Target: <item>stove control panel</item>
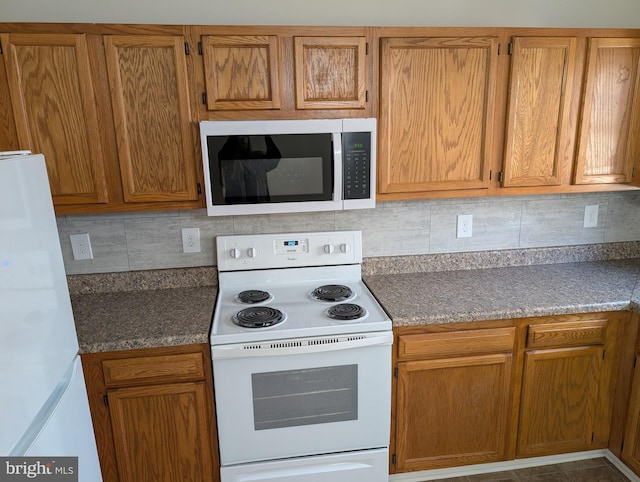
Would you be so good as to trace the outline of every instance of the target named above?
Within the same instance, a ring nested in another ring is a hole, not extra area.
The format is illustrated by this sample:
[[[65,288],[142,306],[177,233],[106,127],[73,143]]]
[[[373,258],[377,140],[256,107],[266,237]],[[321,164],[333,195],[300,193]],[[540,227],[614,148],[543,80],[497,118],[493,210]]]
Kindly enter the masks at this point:
[[[218,271],[228,271],[333,265],[358,264],[362,262],[362,244],[360,231],[338,231],[334,232],[294,233],[226,236],[217,236],[217,259]]]

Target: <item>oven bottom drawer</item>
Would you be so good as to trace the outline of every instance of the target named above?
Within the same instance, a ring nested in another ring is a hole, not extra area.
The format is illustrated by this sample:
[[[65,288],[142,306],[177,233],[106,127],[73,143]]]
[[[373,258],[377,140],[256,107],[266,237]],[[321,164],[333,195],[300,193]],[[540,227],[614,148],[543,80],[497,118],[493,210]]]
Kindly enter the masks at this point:
[[[221,467],[221,482],[325,482],[329,480],[333,482],[388,482],[388,448],[376,449],[298,458]]]

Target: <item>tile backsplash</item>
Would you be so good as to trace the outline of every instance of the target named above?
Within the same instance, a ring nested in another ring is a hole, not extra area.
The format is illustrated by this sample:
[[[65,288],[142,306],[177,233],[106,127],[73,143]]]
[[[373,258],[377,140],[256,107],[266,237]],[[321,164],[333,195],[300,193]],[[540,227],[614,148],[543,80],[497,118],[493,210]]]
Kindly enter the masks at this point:
[[[262,233],[349,230],[362,230],[364,257],[371,257],[465,252],[589,244],[640,240],[640,191],[579,194],[545,195],[379,202],[375,209],[347,211],[249,216],[207,217],[205,210],[58,216],[57,221],[67,274],[102,273],[214,265],[214,238],[219,235]],[[73,260],[69,234],[89,233],[94,256],[92,260]],[[200,228],[201,252],[184,254],[182,250],[181,228]],[[455,237],[458,214],[472,214],[472,237]],[[598,205],[598,225],[591,228],[583,228],[584,212],[587,205]]]

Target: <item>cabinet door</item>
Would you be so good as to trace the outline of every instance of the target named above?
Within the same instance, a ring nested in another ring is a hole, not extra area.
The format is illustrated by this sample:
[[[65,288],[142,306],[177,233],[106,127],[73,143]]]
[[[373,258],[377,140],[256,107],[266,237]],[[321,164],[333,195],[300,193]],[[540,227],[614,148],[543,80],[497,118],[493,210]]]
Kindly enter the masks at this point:
[[[624,443],[621,458],[624,463],[631,467],[636,474],[640,474],[640,370],[636,368],[634,372],[631,395],[629,401],[629,408],[627,424],[625,432]],[[636,367],[638,366],[636,356]]]
[[[575,176],[575,184],[616,183],[626,183],[631,181],[633,165],[640,156],[640,77],[638,72],[640,57],[640,39],[619,38],[592,38],[589,43],[586,76],[583,98]]]
[[[202,37],[206,92],[206,105],[209,110],[237,110],[280,109],[279,60],[278,36],[246,36],[238,35],[216,36],[206,35]]]
[[[576,123],[569,121],[575,63],[576,38],[530,37],[515,37],[513,41],[510,84],[507,119],[503,187],[560,185],[564,171],[569,172],[572,160],[573,133],[571,129]]]
[[[215,479],[211,463],[212,455],[206,399],[206,387],[204,382],[196,382],[116,389],[107,393],[113,430],[120,482],[208,482]]]
[[[5,34],[0,37],[4,50],[8,81],[20,148],[44,154],[46,161],[54,205],[103,203],[108,202],[103,153],[99,133],[99,125],[91,74],[86,36],[79,34]]]
[[[382,38],[381,43],[381,68],[378,189],[380,193],[411,193],[444,190],[479,189],[488,187],[491,149],[491,134],[494,112],[498,41],[495,37],[480,38]]]
[[[396,443],[396,466],[398,471],[421,470],[460,465],[499,461],[506,458],[512,360],[511,354],[495,354],[435,360],[413,361],[398,364]]]
[[[525,356],[517,455],[522,457],[547,455],[561,453],[587,450],[595,448],[592,442],[596,425],[597,407],[602,372],[601,367],[604,350],[601,346],[533,351],[527,352]]]
[[[366,105],[366,78],[365,74],[366,42],[365,37],[294,37],[294,46],[296,109],[364,109]]]
[[[198,199],[195,148],[191,130],[191,114],[184,37],[177,36],[112,35],[104,38],[118,146],[118,154],[125,202],[193,201]]]

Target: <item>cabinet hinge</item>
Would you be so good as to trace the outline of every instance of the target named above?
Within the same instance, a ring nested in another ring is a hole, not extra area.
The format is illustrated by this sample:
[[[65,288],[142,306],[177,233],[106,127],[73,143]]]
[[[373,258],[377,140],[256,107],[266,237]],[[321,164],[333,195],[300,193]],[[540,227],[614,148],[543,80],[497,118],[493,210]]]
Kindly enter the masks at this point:
[[[108,396],[105,394],[103,397],[103,401],[105,406],[109,406],[108,400]]]
[[[202,194],[202,190],[201,183],[198,182],[197,185],[197,194],[200,195]]]
[[[190,55],[190,51],[189,44],[186,42],[184,42],[185,55]]]
[[[392,464],[395,465],[396,465],[396,454],[392,454]]]
[[[508,55],[512,55],[513,51],[513,44],[511,41],[508,45]]]
[[[206,92],[203,92],[202,95],[202,102],[205,106],[207,103],[207,97]]]
[[[198,42],[197,45],[199,55],[203,55],[203,51],[202,42]]]
[[[502,171],[501,170],[498,174],[498,180],[501,184],[503,182],[504,178],[504,172]]]
[[[398,376],[398,368],[396,368],[398,367],[394,368],[394,377],[397,378]]]

